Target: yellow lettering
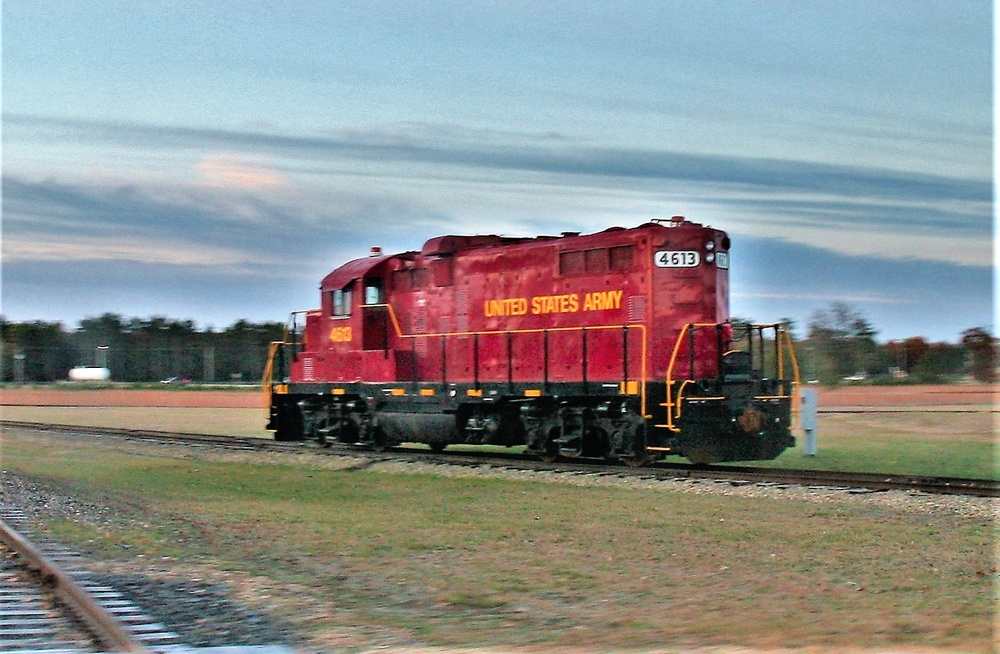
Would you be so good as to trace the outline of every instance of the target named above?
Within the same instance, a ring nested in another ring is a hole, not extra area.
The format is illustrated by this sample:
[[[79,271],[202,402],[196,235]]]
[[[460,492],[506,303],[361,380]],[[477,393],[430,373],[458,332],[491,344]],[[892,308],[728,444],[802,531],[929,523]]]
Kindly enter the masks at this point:
[[[584,304],[584,311],[599,311],[620,309],[623,292],[622,290],[614,290],[610,291],[605,291],[593,292],[586,294]]]
[[[528,315],[529,311],[533,315],[544,315],[556,313],[575,313],[581,311],[600,311],[620,309],[624,292],[623,290],[611,290],[607,291],[597,291],[584,294],[582,300],[579,294],[546,295],[536,296],[529,299],[522,297],[485,300],[483,306],[484,316],[488,318]]]
[[[576,294],[563,294],[565,295],[542,296],[537,296],[532,298],[532,315],[540,315],[554,313],[570,313],[579,311],[579,296]]]
[[[513,298],[486,300],[484,303],[484,315],[488,318],[504,316],[517,316],[527,314],[527,299],[523,298]]]

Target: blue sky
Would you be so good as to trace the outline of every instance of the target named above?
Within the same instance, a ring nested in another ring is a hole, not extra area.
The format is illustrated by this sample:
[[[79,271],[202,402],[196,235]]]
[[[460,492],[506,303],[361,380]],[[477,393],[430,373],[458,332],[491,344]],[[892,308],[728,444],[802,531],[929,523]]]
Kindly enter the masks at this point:
[[[377,245],[390,252],[416,249],[429,237],[447,233],[536,234],[595,230],[679,214],[727,231],[732,238],[732,313],[761,321],[792,317],[803,327],[813,312],[844,300],[866,315],[884,340],[914,336],[955,343],[964,329],[994,323],[993,172],[993,6],[987,1],[760,0],[619,2],[435,1],[358,2],[2,0],[3,110],[2,314],[9,320],[58,320],[68,324],[109,311],[129,316],[163,315],[221,329],[239,319],[283,321],[290,311],[315,306],[319,281],[329,270]]]

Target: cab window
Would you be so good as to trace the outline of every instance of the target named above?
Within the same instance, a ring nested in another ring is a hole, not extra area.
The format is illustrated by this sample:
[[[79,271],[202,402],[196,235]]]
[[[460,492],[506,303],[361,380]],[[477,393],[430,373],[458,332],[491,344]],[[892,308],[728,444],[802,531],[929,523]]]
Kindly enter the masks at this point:
[[[330,292],[331,316],[336,317],[348,317],[351,313],[351,301],[352,293],[350,284],[344,288],[335,290]]]
[[[381,279],[370,279],[365,281],[365,304],[367,305],[384,304],[384,299],[383,288]]]

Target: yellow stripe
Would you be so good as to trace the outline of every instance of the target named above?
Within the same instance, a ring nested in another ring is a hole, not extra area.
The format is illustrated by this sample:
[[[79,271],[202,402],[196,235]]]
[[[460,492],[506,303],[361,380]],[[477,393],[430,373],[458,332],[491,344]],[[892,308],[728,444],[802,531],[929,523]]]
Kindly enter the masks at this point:
[[[639,374],[641,380],[629,382],[628,392],[623,394],[640,396],[640,412],[644,418],[652,417],[647,412],[647,398],[646,394],[647,374],[647,330],[645,324],[633,324],[599,325],[503,330],[447,332],[420,334],[412,334],[404,333],[392,305],[388,304],[377,304],[373,305],[363,305],[367,308],[385,307],[387,311],[396,336],[405,339],[419,339],[514,334],[531,334],[592,331],[602,330],[635,329],[639,330],[641,337],[641,347],[640,358],[641,368]],[[466,392],[469,397],[482,397],[482,392],[476,393]]]

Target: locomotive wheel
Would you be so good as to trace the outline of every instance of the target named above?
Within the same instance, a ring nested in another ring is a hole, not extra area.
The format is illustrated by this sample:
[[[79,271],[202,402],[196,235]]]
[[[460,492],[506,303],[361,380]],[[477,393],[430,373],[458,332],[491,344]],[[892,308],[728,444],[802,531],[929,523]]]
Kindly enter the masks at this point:
[[[541,461],[548,463],[552,463],[560,458],[560,444],[557,442],[561,435],[561,431],[559,427],[554,427],[549,430],[544,446],[544,449],[538,456]]]
[[[376,428],[372,441],[372,450],[376,452],[387,452],[390,448],[386,434],[380,429]]]
[[[637,426],[634,430],[634,434],[631,449],[632,453],[619,456],[620,460],[630,467],[639,467],[644,466],[653,461],[654,456],[649,453],[647,449],[645,434],[641,426]]]

